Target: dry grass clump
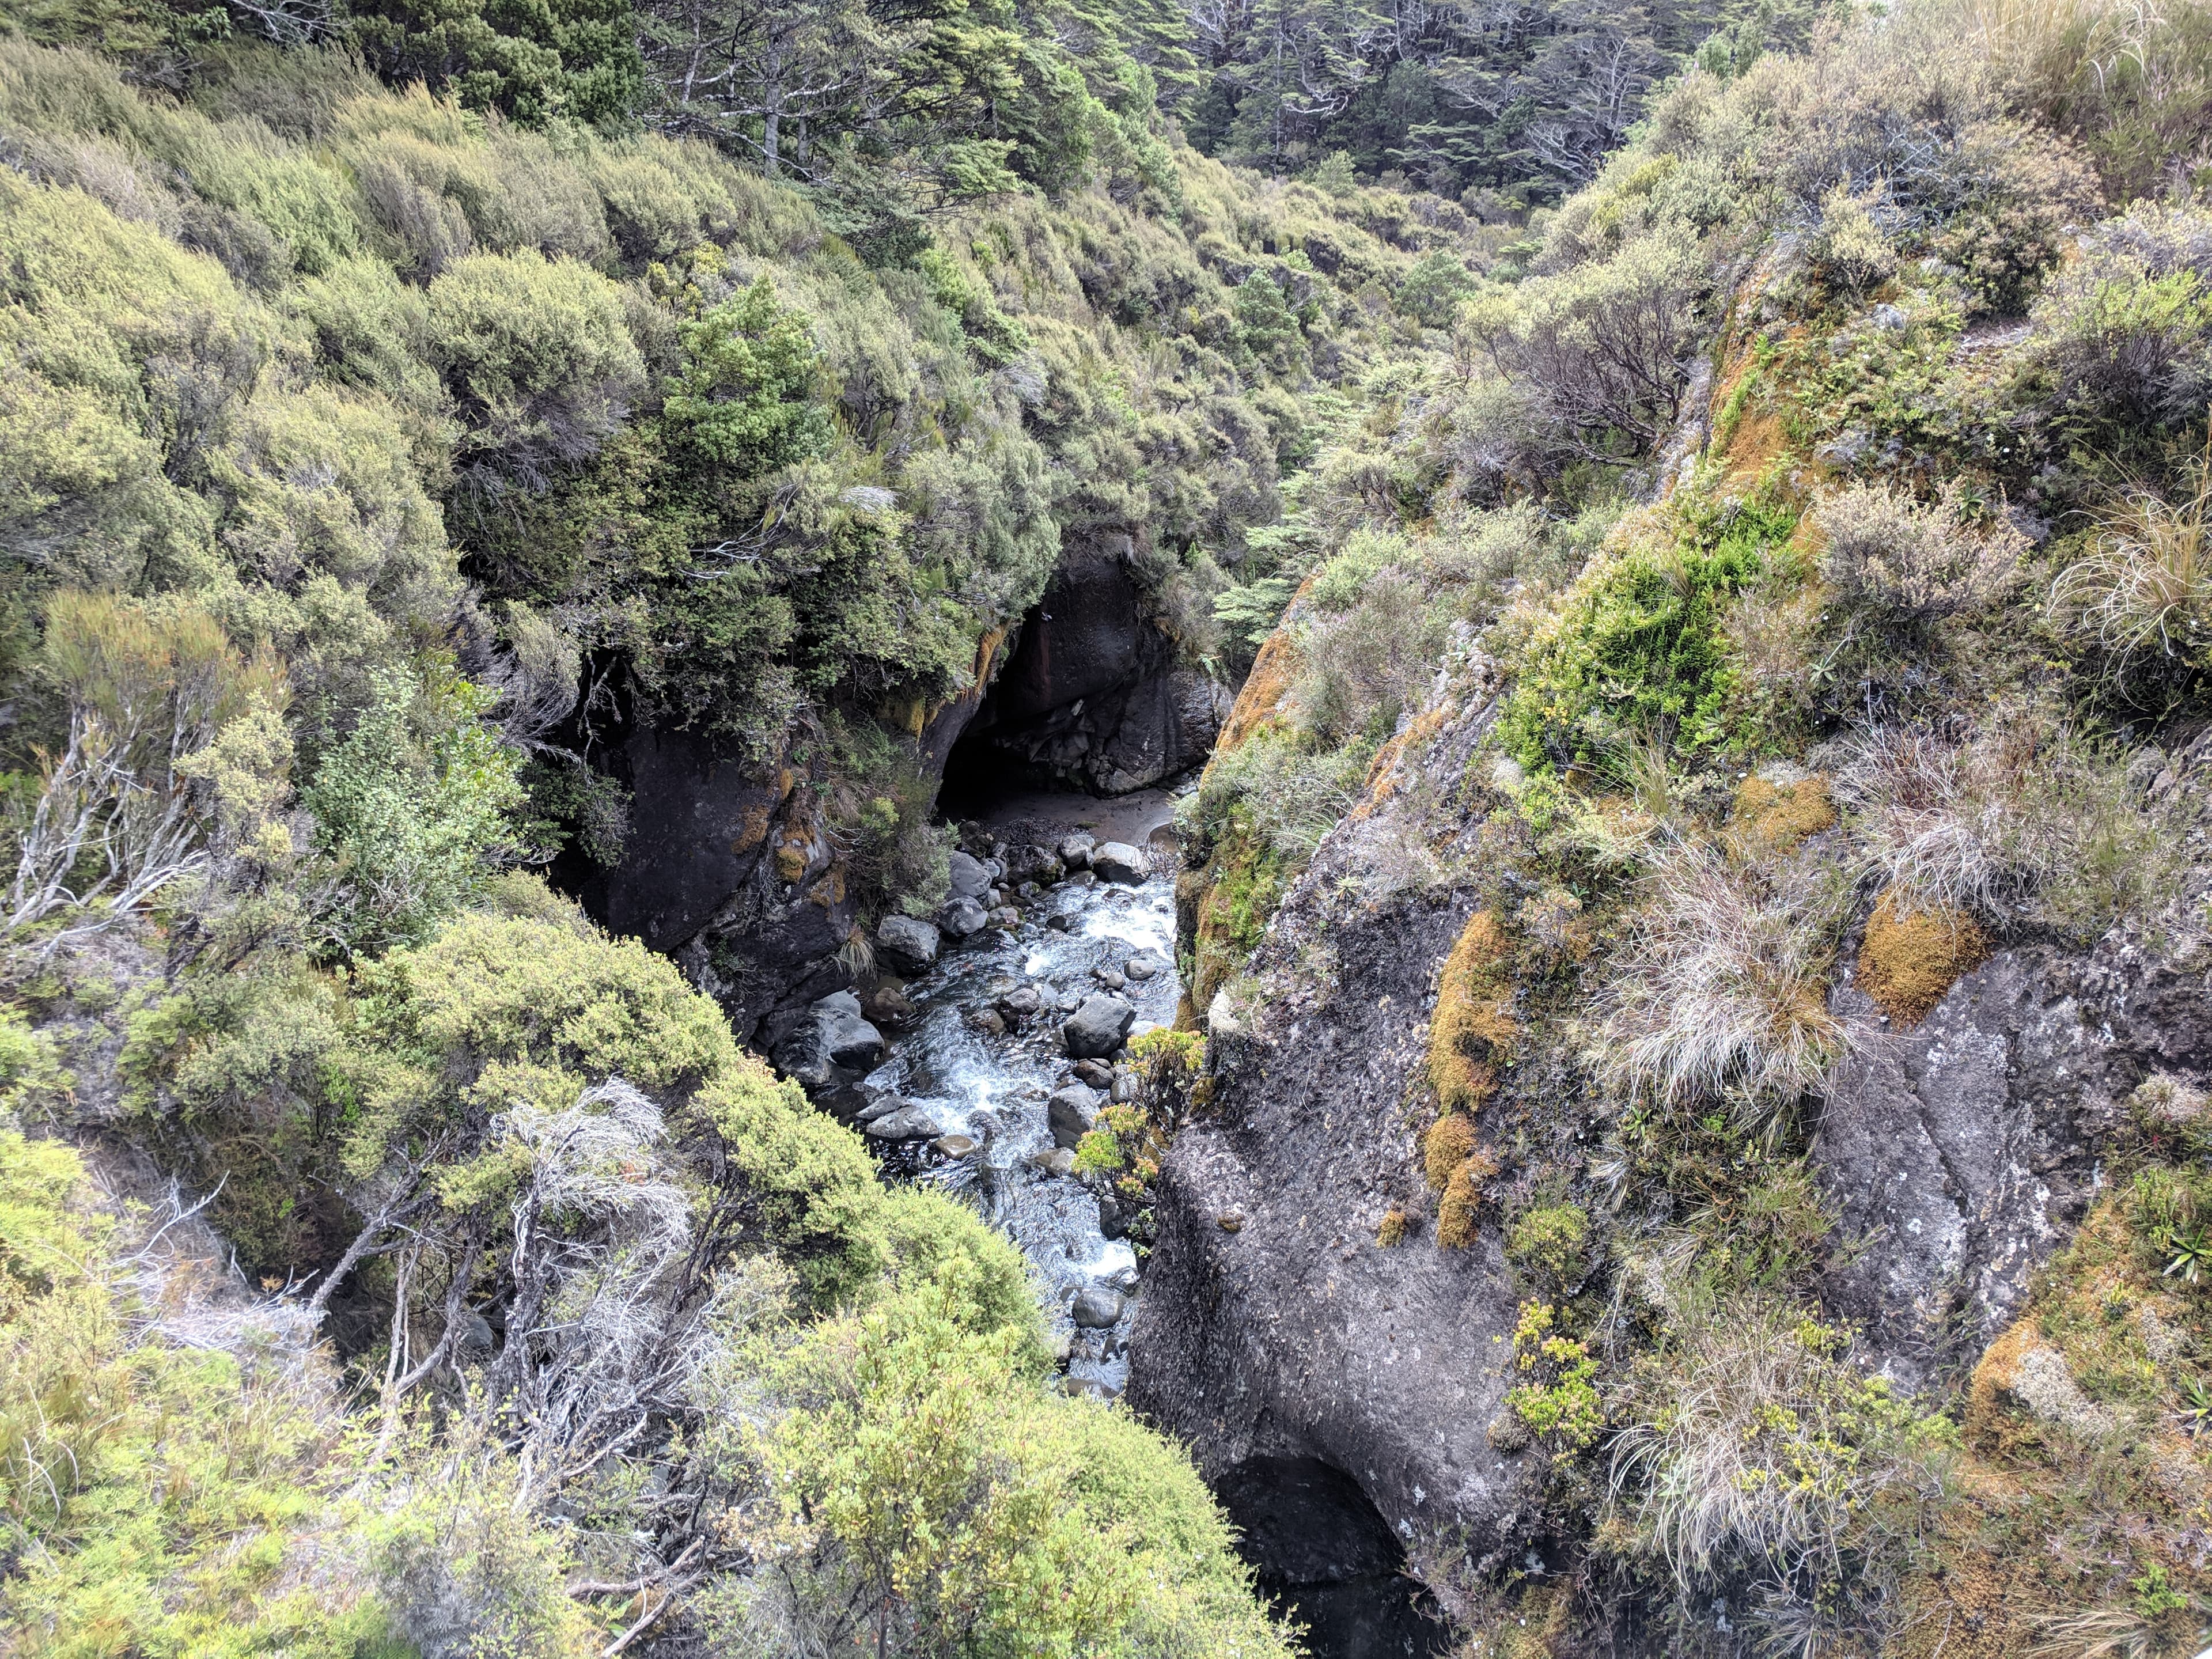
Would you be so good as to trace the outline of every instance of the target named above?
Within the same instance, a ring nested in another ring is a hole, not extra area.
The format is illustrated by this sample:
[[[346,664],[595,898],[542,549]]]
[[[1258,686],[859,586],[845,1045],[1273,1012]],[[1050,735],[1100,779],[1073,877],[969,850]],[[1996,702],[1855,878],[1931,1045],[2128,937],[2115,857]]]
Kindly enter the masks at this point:
[[[2131,490],[2102,517],[2091,553],[2063,572],[2052,588],[2052,607],[2112,659],[2115,673],[2125,674],[2149,659],[2195,665],[2212,660],[2212,541],[2208,541],[2208,522],[2212,522],[2212,465],[2198,465],[2185,498],[2172,503],[2144,487]]]
[[[1474,914],[1445,963],[1429,1041],[1428,1071],[1445,1112],[1475,1109],[1494,1091],[1497,1072],[1510,1063],[1520,1034],[1512,1015],[1511,941],[1496,916],[1486,909]]]
[[[1777,1616],[1870,1577],[1867,1568],[1888,1541],[1887,1510],[1935,1486],[1934,1470],[1911,1409],[1891,1397],[1885,1381],[1852,1365],[1843,1336],[1766,1297],[1737,1296],[1677,1304],[1667,1348],[1638,1363],[1613,1407],[1628,1422],[1613,1445],[1607,1527],[1631,1540],[1631,1551],[1663,1564],[1686,1596],[1718,1577],[1759,1573]]]
[[[1922,638],[1936,622],[1988,607],[2014,582],[2027,542],[2002,520],[1987,531],[1977,532],[1962,511],[1955,482],[1930,506],[1888,484],[1854,485],[1827,498],[1814,510],[1815,521],[1826,539],[1820,562],[1822,579],[1856,630],[1887,634],[1899,645]]]
[[[1477,1212],[1484,1194],[1486,1183],[1497,1174],[1498,1164],[1487,1152],[1477,1151],[1457,1164],[1444,1188],[1438,1211],[1437,1243],[1446,1249],[1462,1249],[1471,1244],[1477,1234]]]
[[[1601,1066],[1613,1082],[1676,1103],[1725,1094],[1762,1111],[1817,1085],[1840,1052],[1844,1030],[1826,1007],[1831,949],[1818,908],[1789,876],[1773,883],[1754,872],[1730,868],[1700,849],[1683,847],[1662,860],[1650,878],[1651,899],[1605,994]]]
[[[1915,1025],[1933,1010],[1959,977],[1986,961],[1991,951],[1988,937],[1969,915],[1945,907],[1917,910],[1899,905],[1895,890],[1882,894],[1868,924],[1857,965],[1856,982],[1890,1017],[1902,1025]]]
[[[1816,774],[1779,783],[1759,773],[1745,779],[1737,789],[1730,829],[1745,851],[1789,852],[1807,838],[1833,827],[1838,819],[1825,777]]]
[[[1914,728],[1878,728],[1860,738],[1856,757],[1836,773],[1836,787],[1868,868],[1915,908],[1950,908],[1989,919],[2028,911],[2075,932],[2098,933],[2118,916],[2148,913],[2171,896],[2181,854],[2168,809],[2151,809],[2130,775],[2130,755],[2082,738],[2030,708],[2008,707],[1964,743]]]

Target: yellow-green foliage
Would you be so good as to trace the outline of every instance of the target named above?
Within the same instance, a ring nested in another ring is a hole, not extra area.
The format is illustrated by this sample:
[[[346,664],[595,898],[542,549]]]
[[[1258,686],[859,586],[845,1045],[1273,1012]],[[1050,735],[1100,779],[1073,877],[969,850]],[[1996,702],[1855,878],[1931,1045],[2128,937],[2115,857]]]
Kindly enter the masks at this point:
[[[281,1364],[173,1345],[153,1327],[107,1258],[112,1236],[74,1151],[0,1131],[0,1516],[13,1563],[0,1599],[0,1643],[24,1656],[97,1659],[120,1653],[191,1653],[218,1656],[282,1651],[331,1658],[384,1651],[384,1621],[362,1577],[340,1558],[322,1568],[327,1581],[310,1588],[301,1571],[336,1544],[327,1473],[340,1434],[315,1382],[296,1382]]]
[[[1990,948],[1987,937],[1970,915],[1948,907],[1905,908],[1894,888],[1885,891],[1868,921],[1856,975],[1856,984],[1894,1019],[1905,1025],[1916,1024],[1938,1004],[1957,978],[1987,960]]]
[[[1605,1424],[1605,1409],[1594,1382],[1598,1365],[1584,1343],[1559,1330],[1559,1310],[1549,1303],[1533,1302],[1522,1304],[1515,1332],[1513,1370],[1520,1379],[1506,1393],[1507,1404],[1531,1433],[1551,1439],[1562,1456],[1581,1450],[1594,1442]]]
[[[1583,1277],[1589,1232],[1589,1213],[1571,1202],[1534,1206],[1515,1219],[1506,1232],[1505,1248],[1508,1259],[1540,1282],[1571,1286]]]
[[[1428,1073],[1445,1112],[1477,1109],[1495,1089],[1498,1072],[1511,1062],[1520,1034],[1512,1013],[1512,945],[1504,928],[1494,914],[1484,909],[1471,916],[1443,966],[1428,1044]]]
[[[1223,1519],[1193,1469],[1118,1409],[1045,1392],[1036,1365],[1005,1333],[975,1334],[957,1313],[964,1294],[941,1280],[785,1338],[758,1361],[770,1404],[751,1424],[718,1423],[711,1446],[757,1478],[769,1502],[738,1522],[744,1540],[782,1563],[775,1577],[725,1615],[724,1636],[742,1646],[809,1633],[840,1644],[872,1640],[878,1618],[976,1651],[1075,1651],[1127,1656],[1167,1650],[1224,1659],[1273,1659],[1289,1651],[1283,1634],[1257,1609]]]

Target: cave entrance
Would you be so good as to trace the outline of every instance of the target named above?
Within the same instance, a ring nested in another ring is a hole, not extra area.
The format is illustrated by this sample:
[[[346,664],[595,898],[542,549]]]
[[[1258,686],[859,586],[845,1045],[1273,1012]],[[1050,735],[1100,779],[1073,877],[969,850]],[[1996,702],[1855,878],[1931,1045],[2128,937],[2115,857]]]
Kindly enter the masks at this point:
[[[1403,1547],[1355,1480],[1343,1471],[1314,1458],[1254,1458],[1237,1466],[1216,1485],[1216,1494],[1243,1534],[1241,1551],[1257,1571],[1259,1588],[1281,1612],[1310,1627],[1309,1647],[1315,1659],[1432,1659],[1449,1648],[1443,1626],[1428,1613],[1425,1593],[1404,1574]]]

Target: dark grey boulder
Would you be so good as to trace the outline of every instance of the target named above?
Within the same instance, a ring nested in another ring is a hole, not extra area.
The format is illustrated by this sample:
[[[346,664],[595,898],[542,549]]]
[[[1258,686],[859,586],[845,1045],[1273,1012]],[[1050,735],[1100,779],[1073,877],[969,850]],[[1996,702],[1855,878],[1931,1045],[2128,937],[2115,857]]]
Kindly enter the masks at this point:
[[[1117,996],[1097,994],[1085,1000],[1061,1027],[1062,1040],[1070,1056],[1078,1059],[1104,1057],[1118,1048],[1134,1021],[1136,1011],[1129,1002]]]
[[[811,1093],[821,1093],[855,1081],[882,1061],[886,1045],[880,1030],[863,1016],[857,997],[848,991],[835,993],[815,1002],[772,1054],[777,1065]]]
[[[1158,974],[1163,965],[1157,957],[1140,955],[1129,959],[1122,970],[1127,979],[1134,981],[1148,981]]]
[[[1086,831],[1072,834],[1060,842],[1057,849],[1059,859],[1069,871],[1087,868],[1096,843],[1095,837]]]
[[[1066,1085],[1052,1095],[1048,1103],[1048,1117],[1055,1144],[1073,1150],[1096,1122],[1101,1099],[1095,1091],[1080,1083]]]
[[[1080,1328],[1109,1329],[1117,1323],[1122,1314],[1125,1299],[1120,1292],[1108,1286],[1091,1285],[1084,1287],[1076,1293],[1071,1310],[1073,1322]]]
[[[910,975],[923,974],[936,962],[940,943],[939,929],[924,920],[896,914],[885,919],[878,927],[877,951],[878,957],[898,972]]]
[[[932,1108],[919,1104],[908,1104],[866,1124],[864,1133],[872,1139],[893,1141],[936,1139],[951,1132]]]
[[[1042,999],[1035,987],[1021,986],[1000,998],[997,1005],[1000,1011],[1010,1018],[1021,1018],[1036,1013],[1042,1006]]]
[[[1141,850],[1127,843],[1110,842],[1098,845],[1091,854],[1090,867],[1104,880],[1132,884],[1142,882],[1149,873],[1149,859]]]
[[[989,867],[964,852],[956,850],[949,856],[950,893],[954,899],[981,899],[992,885],[993,877]]]
[[[989,922],[989,915],[974,897],[959,896],[947,904],[939,915],[942,932],[957,939],[964,939],[983,929]]]

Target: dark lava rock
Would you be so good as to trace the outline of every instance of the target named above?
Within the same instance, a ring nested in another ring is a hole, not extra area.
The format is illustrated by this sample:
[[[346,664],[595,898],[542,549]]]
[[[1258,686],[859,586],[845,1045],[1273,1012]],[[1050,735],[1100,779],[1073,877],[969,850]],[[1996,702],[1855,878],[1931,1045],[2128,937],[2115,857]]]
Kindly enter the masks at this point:
[[[849,992],[839,992],[817,1000],[773,1054],[777,1066],[811,1093],[827,1091],[855,1079],[881,1063],[886,1046],[880,1030],[864,1017],[857,997]]]
[[[1127,1222],[1119,1200],[1109,1194],[1100,1197],[1097,1201],[1098,1224],[1102,1237],[1109,1240],[1124,1238],[1127,1234]]]
[[[1048,1103],[1048,1117],[1055,1144],[1073,1150],[1096,1121],[1101,1099],[1095,1091],[1081,1084],[1073,1084],[1053,1093]]]
[[[1092,1087],[1103,1090],[1109,1088],[1114,1081],[1113,1069],[1101,1060],[1085,1059],[1076,1061],[1073,1068],[1078,1078]]]
[[[955,850],[949,857],[950,895],[954,899],[981,900],[992,886],[992,873],[986,865],[964,851]]]
[[[1091,855],[1091,869],[1105,880],[1130,884],[1141,883],[1149,873],[1149,860],[1143,851],[1127,843],[1109,842],[1097,846]]]
[[[940,943],[939,929],[929,922],[901,914],[885,918],[878,927],[877,951],[879,957],[898,972],[912,976],[925,973],[936,962]]]
[[[918,1104],[908,1104],[865,1124],[863,1132],[871,1138],[892,1141],[936,1139],[948,1132],[932,1108]]]
[[[1034,987],[1022,986],[1000,999],[997,1005],[1000,1012],[1011,1018],[1025,1017],[1037,1012],[1042,1005],[1042,997]]]
[[[1096,842],[1095,838],[1089,831],[1079,831],[1066,836],[1058,844],[1057,854],[1061,861],[1069,871],[1087,868]]]
[[[1079,1328],[1109,1329],[1117,1323],[1122,1314],[1125,1299],[1120,1292],[1108,1286],[1091,1285],[1084,1287],[1076,1293],[1071,1310],[1072,1319]]]
[[[974,897],[958,896],[944,907],[939,918],[942,932],[957,939],[965,939],[981,931],[989,924],[989,915]]]
[[[1123,970],[1128,979],[1139,981],[1150,980],[1160,972],[1164,965],[1157,958],[1139,955],[1127,960]]]
[[[2101,1166],[2097,1149],[2124,1121],[2128,1097],[2150,1073],[2163,1072],[2200,1087],[2212,1079],[2212,994],[2203,978],[2110,939],[2084,956],[2040,945],[2005,951],[1959,981],[1917,1029],[1881,1030],[1871,1002],[1852,986],[1838,989],[1831,1005],[1851,1026],[1855,1050],[1833,1075],[1810,1154],[1818,1182],[1838,1212],[1838,1237],[1870,1239],[1872,1245],[1828,1275],[1825,1297],[1833,1311],[1860,1327],[1893,1376],[1910,1387],[1963,1372],[2012,1321],[2034,1269],[2069,1237],[2096,1193]]]
[[[1100,994],[1085,1000],[1061,1028],[1062,1038],[1069,1055],[1079,1059],[1103,1057],[1117,1048],[1133,1023],[1136,1015],[1133,1005],[1120,997]]]

